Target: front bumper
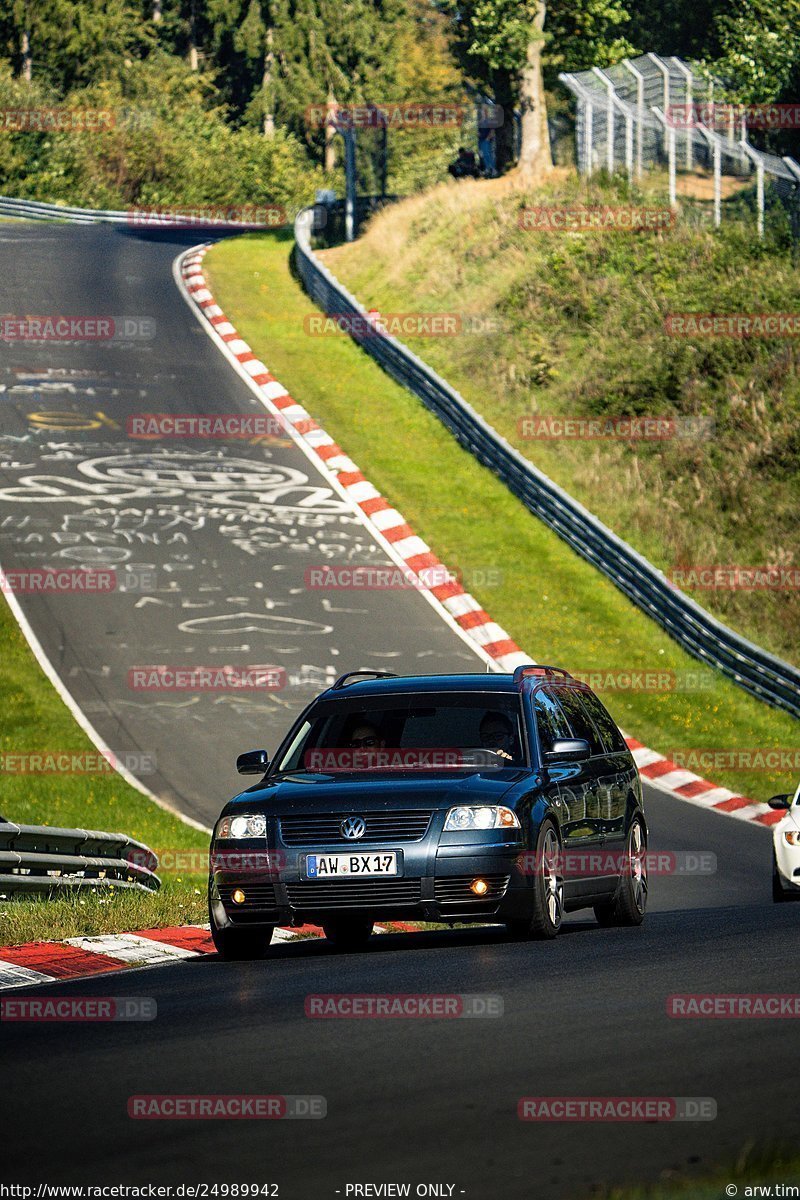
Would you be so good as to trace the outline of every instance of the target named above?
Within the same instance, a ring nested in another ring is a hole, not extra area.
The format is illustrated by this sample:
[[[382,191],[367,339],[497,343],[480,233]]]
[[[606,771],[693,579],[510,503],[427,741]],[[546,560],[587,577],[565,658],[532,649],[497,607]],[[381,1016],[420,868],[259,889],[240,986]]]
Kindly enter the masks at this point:
[[[796,828],[793,823],[774,827],[774,838],[775,863],[782,888],[788,893],[800,893],[800,846],[794,846],[786,842],[783,830]]]
[[[414,920],[429,922],[506,920],[529,912],[531,877],[520,868],[525,849],[519,842],[483,841],[462,842],[433,840],[417,843],[369,845],[370,852],[397,851],[403,871],[394,877],[354,876],[345,879],[304,879],[302,865],[307,853],[342,853],[342,845],[292,849],[280,848],[268,852],[273,860],[268,870],[247,870],[246,855],[240,869],[217,868],[211,872],[209,898],[214,921],[218,928],[320,923],[337,915],[367,915],[376,920]],[[487,880],[488,892],[480,897],[469,889],[476,878]],[[232,896],[237,889],[245,895],[243,903],[234,903]]]

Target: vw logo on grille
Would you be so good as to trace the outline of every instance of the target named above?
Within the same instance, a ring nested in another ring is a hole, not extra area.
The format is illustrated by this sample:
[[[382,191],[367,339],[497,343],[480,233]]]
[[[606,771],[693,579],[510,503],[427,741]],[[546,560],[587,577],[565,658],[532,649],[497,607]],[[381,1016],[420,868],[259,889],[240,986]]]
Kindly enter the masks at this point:
[[[354,840],[362,838],[366,832],[366,823],[363,817],[357,816],[349,816],[341,824],[341,832],[344,838]]]

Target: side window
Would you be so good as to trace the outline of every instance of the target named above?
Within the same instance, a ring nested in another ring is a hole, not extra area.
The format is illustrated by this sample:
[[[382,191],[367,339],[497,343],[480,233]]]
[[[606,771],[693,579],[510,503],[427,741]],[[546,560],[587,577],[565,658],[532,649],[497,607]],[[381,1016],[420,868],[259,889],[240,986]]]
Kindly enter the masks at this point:
[[[599,699],[593,692],[582,692],[581,697],[585,706],[588,710],[595,725],[600,733],[606,748],[606,753],[614,753],[626,750],[626,744],[622,735],[613,719]]]
[[[586,740],[589,744],[592,755],[603,755],[606,751],[600,736],[588,712],[583,703],[583,697],[580,691],[568,687],[558,688],[557,694],[560,705],[568,720],[573,738]]]
[[[547,753],[550,749],[554,741],[572,736],[566,719],[555,697],[545,689],[541,688],[534,693],[533,704],[542,754]]]

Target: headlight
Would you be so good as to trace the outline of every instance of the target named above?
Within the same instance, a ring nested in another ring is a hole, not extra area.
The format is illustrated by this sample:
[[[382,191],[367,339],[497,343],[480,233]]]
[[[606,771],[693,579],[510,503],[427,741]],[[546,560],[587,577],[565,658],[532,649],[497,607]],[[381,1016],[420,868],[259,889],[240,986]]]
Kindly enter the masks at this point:
[[[800,845],[800,830],[786,830],[784,833],[784,838],[789,845],[796,846]]]
[[[502,828],[520,828],[520,823],[515,813],[510,809],[504,806],[462,806],[453,808],[448,812],[443,831],[480,830]]]
[[[231,839],[238,840],[250,838],[261,838],[265,836],[267,827],[266,818],[260,814],[237,814],[223,817],[216,826],[215,839]]]

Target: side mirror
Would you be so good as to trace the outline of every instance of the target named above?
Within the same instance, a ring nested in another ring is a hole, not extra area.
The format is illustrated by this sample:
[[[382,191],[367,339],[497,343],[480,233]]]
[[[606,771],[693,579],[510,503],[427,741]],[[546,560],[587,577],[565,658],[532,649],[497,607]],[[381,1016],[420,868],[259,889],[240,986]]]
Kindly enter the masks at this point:
[[[769,799],[768,804],[772,809],[781,810],[790,808],[792,799],[791,795],[776,795]]]
[[[269,766],[269,756],[266,750],[261,749],[244,753],[238,756],[236,763],[236,768],[238,773],[244,775],[261,775],[265,774]]]
[[[558,739],[553,742],[550,750],[544,754],[544,762],[548,765],[553,765],[560,762],[578,762],[588,759],[591,754],[589,743],[584,739]]]

